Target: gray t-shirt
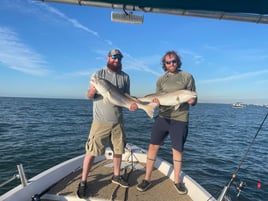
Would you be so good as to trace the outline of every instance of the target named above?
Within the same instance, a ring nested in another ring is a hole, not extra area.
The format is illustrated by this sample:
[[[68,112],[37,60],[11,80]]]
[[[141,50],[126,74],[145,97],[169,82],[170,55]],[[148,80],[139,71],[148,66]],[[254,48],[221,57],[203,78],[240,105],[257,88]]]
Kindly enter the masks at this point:
[[[109,123],[115,124],[116,123],[122,123],[123,121],[123,115],[122,110],[123,108],[112,104],[112,103],[105,101],[104,103],[102,95],[96,94],[94,98],[93,99],[93,120]],[[107,67],[106,67],[102,69],[93,74],[91,78],[94,76],[97,76],[101,78],[105,79],[109,81],[115,86],[123,93],[131,94],[130,93],[130,82],[129,75],[122,71],[115,73],[109,71]]]
[[[156,87],[156,91],[157,93],[166,92],[173,92],[173,91],[186,89],[187,90],[196,91],[195,83],[194,79],[192,75],[186,72],[179,70],[176,74],[172,75],[170,75],[167,73],[159,77],[157,81]],[[188,103],[184,103],[176,110],[175,111],[174,106],[164,106],[160,105],[159,110],[159,116],[165,118],[171,119],[179,121],[188,122],[189,118],[189,105]]]

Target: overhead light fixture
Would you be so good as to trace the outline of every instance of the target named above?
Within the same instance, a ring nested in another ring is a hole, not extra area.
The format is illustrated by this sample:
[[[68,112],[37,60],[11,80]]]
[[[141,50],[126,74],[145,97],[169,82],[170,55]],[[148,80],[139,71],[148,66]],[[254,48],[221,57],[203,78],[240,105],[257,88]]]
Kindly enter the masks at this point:
[[[129,13],[123,8],[124,13],[113,12],[112,10],[111,15],[111,20],[114,22],[118,22],[134,24],[142,24],[144,20],[144,16],[142,15],[136,15],[132,13],[134,12],[129,12]]]

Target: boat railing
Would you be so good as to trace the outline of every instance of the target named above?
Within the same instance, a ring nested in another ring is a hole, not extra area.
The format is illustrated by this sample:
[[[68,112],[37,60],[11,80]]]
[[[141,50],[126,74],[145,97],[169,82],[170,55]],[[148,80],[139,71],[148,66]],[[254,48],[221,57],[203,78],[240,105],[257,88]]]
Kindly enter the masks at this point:
[[[21,181],[21,185],[22,183],[23,187],[27,186],[27,184],[28,182],[26,177],[25,174],[22,164],[19,164],[18,166],[17,164],[18,174],[16,174],[12,177],[6,181],[0,184],[0,188],[17,179],[20,179]]]

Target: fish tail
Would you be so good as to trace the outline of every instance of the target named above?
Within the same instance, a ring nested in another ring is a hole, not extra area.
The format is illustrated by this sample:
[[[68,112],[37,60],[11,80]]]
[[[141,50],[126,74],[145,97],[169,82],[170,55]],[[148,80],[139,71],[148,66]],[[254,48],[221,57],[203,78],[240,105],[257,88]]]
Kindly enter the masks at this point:
[[[152,102],[151,103],[144,105],[141,106],[143,107],[139,107],[144,110],[150,118],[153,118],[154,116],[154,112],[156,107],[157,109],[158,105],[159,104]]]

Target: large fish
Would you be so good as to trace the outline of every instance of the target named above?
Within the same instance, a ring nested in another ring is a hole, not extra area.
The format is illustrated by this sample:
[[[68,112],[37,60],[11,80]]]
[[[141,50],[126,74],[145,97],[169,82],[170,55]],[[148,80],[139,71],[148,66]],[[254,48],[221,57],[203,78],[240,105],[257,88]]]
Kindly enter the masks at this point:
[[[197,98],[197,93],[193,91],[187,90],[177,90],[177,91],[166,93],[156,93],[147,95],[143,97],[137,98],[142,102],[150,102],[155,98],[159,99],[160,105],[168,106],[172,106],[176,107],[173,109],[177,110],[180,106],[181,104],[189,101],[190,99]]]
[[[138,108],[144,110],[150,118],[153,118],[155,108],[157,107],[157,104],[155,103],[144,104],[139,101],[135,98],[127,94],[124,94],[116,87],[110,82],[104,79],[97,77],[93,77],[91,80],[91,84],[95,87],[98,92],[99,93],[103,96],[104,102],[107,101],[115,105],[123,107],[128,108],[130,107],[131,103],[135,102],[137,104]]]

